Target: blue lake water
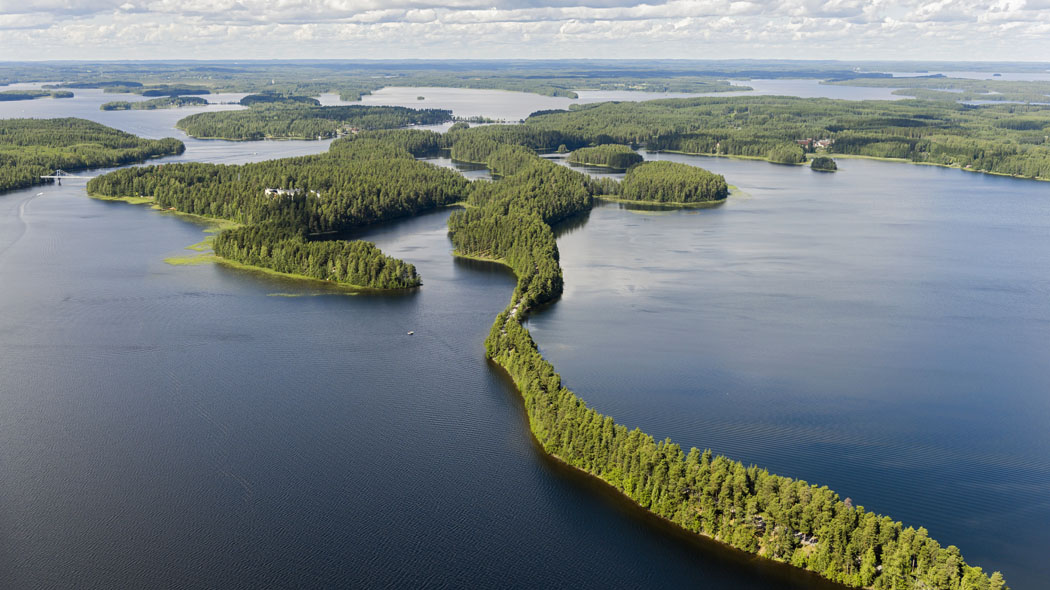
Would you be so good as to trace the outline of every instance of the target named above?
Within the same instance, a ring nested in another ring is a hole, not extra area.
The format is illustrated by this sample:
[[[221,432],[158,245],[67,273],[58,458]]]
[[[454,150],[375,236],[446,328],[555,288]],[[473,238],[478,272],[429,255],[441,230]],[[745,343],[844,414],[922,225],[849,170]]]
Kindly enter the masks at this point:
[[[591,484],[550,464],[531,442],[516,393],[500,372],[483,360],[482,340],[513,289],[514,279],[498,266],[453,260],[443,211],[374,228],[361,235],[418,267],[425,286],[400,296],[348,296],[308,284],[215,266],[169,266],[162,261],[203,238],[201,226],[141,207],[90,200],[76,183],[0,194],[0,575],[0,587],[555,587],[820,588],[810,576],[675,535]],[[1050,545],[1050,373],[1050,185],[938,168],[842,158],[835,175],[750,161],[646,153],[646,158],[677,159],[722,173],[739,189],[723,207],[691,212],[643,212],[608,204],[561,230],[559,242],[567,289],[559,302],[528,321],[542,350],[581,398],[626,425],[830,487],[871,509],[929,529],[933,538],[959,546],[970,563],[1003,571],[1014,589],[1041,588],[1050,573],[1043,556]],[[323,151],[326,143],[190,141],[181,160],[239,162]],[[106,116],[110,124],[152,137],[180,134],[170,127],[185,111],[102,113],[77,99],[34,103],[50,116]]]

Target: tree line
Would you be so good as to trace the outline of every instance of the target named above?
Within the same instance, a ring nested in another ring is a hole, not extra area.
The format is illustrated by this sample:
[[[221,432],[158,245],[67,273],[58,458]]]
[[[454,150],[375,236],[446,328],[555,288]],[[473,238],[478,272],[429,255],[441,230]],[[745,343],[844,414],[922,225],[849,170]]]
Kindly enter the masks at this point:
[[[972,105],[911,100],[893,101],[852,101],[806,98],[747,96],[739,97],[712,97],[582,105],[571,110],[532,114],[524,126],[551,132],[568,130],[585,144],[615,143],[645,146],[648,150],[755,157],[781,163],[802,163],[809,153],[842,154],[900,159],[1031,178],[1050,179],[1050,106],[1033,104]]]
[[[53,119],[0,119],[0,191],[21,188],[49,181],[39,178],[60,169],[72,171],[89,168],[110,167],[140,162],[156,156],[181,154],[185,148],[183,143],[173,138],[154,140],[145,139],[87,120],[72,118]]]

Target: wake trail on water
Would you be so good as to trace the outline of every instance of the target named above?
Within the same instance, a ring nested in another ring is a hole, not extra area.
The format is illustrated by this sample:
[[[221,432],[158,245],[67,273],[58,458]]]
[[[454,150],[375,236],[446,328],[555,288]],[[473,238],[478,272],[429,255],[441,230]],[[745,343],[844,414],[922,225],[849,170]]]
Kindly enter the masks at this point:
[[[44,194],[43,192],[39,192],[18,204],[16,219],[18,223],[18,229],[10,242],[0,247],[0,255],[5,254],[9,249],[17,244],[24,236],[28,228],[28,224],[25,219],[26,208],[32,201]]]

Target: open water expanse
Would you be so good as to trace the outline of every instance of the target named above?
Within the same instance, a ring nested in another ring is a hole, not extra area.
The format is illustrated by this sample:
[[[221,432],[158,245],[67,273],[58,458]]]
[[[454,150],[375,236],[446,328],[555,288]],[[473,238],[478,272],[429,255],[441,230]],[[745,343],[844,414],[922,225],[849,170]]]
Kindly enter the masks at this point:
[[[142,207],[87,199],[82,184],[68,183],[0,194],[0,588],[602,587],[820,588],[813,577],[671,533],[587,481],[552,464],[532,445],[516,391],[483,357],[482,340],[513,289],[514,278],[497,266],[453,260],[445,229],[447,210],[374,228],[364,233],[387,253],[414,263],[425,281],[418,291],[393,296],[347,295],[309,284],[215,266],[169,266],[162,261],[205,237],[198,225]],[[635,211],[610,203],[563,227],[559,242],[567,287],[563,298],[528,322],[543,352],[582,399],[628,426],[833,488],[864,507],[925,528],[942,543],[958,545],[970,563],[1002,571],[1014,589],[1042,589],[1050,575],[1050,371],[1050,184],[904,164],[843,159],[835,175],[753,161],[646,154],[693,163],[723,174],[739,189],[722,208],[684,212]],[[174,120],[199,109],[102,113],[97,105],[115,96],[79,92],[76,99],[0,104],[0,116],[83,116],[150,137],[175,135]],[[188,140],[183,159],[233,163],[323,151],[325,142],[233,142]]]

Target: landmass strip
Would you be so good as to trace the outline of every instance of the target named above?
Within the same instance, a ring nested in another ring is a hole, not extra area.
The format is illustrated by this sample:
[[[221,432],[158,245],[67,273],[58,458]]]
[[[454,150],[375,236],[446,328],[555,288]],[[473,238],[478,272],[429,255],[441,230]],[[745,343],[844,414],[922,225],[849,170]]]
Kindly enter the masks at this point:
[[[188,212],[235,219],[249,225],[223,233],[215,240],[216,252],[268,268],[316,268],[319,277],[348,283],[359,279],[339,278],[339,268],[357,268],[379,252],[365,247],[334,246],[323,234],[454,203],[465,196],[464,209],[449,216],[449,235],[459,255],[496,260],[512,268],[519,279],[508,307],[498,315],[485,342],[486,355],[510,374],[522,395],[531,431],[544,452],[611,485],[640,506],[682,528],[763,557],[792,564],[848,586],[887,589],[924,587],[967,590],[997,590],[1006,586],[1001,576],[966,564],[956,546],[941,547],[923,528],[916,529],[843,501],[832,491],[693,448],[687,453],[669,440],[659,441],[637,429],[631,430],[590,408],[562,384],[558,374],[539,352],[523,322],[531,310],[560,296],[564,284],[552,225],[589,210],[597,196],[622,191],[617,181],[596,179],[536,156],[535,149],[552,145],[575,149],[588,145],[582,134],[562,132],[545,125],[467,127],[458,123],[446,134],[404,130],[358,133],[334,142],[328,154],[238,166],[182,164],[120,170],[92,181],[88,190],[111,196],[145,196]],[[447,147],[454,158],[486,164],[498,180],[469,182],[413,158]],[[364,279],[383,289],[419,284],[406,265],[385,285],[391,274],[365,272]],[[700,170],[699,199],[715,201],[725,197],[725,178]],[[663,189],[647,188],[636,193],[641,199],[675,201],[661,190],[683,190],[677,172]],[[631,168],[644,178],[651,163]],[[376,268],[386,269],[393,259],[384,259]]]

